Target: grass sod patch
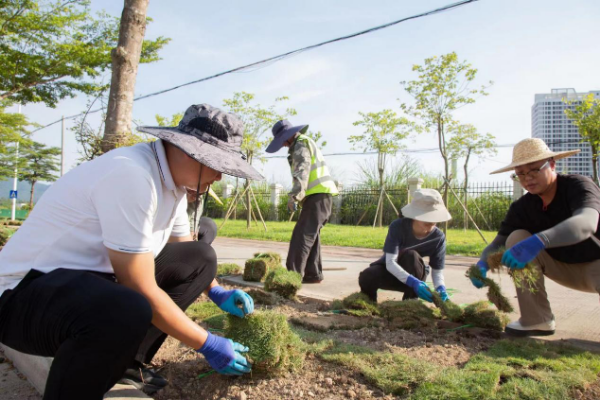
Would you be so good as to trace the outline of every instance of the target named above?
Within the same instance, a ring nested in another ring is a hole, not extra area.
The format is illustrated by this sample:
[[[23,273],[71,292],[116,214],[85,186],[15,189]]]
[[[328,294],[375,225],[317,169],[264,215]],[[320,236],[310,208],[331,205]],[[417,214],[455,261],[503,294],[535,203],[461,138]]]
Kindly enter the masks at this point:
[[[295,299],[298,291],[302,285],[302,278],[300,274],[294,271],[289,271],[284,268],[280,267],[269,272],[265,280],[264,288],[268,292],[274,292],[283,297],[289,299]]]
[[[274,259],[270,258],[254,258],[246,261],[243,276],[244,281],[263,282],[270,271],[278,267],[279,267],[279,263]]]
[[[207,302],[192,303],[185,312],[190,318],[196,322],[205,320],[208,318],[223,314],[226,314],[216,304],[211,301]]]
[[[532,263],[528,263],[523,269],[509,269],[509,274],[517,288],[522,289],[526,289],[533,293],[537,292],[537,282],[540,277],[540,271]],[[501,249],[500,251],[490,254],[487,260],[491,271],[500,271],[502,264],[501,262],[505,249]]]
[[[388,227],[380,227],[340,225],[328,224],[321,229],[321,244],[328,245],[381,249],[387,235]],[[219,237],[225,237],[275,241],[289,243],[296,222],[267,221],[268,229],[266,233],[262,227],[251,227],[246,230],[246,222],[241,220],[229,220],[219,231]],[[452,255],[479,256],[486,247],[476,230],[451,229],[447,230],[447,254]],[[496,231],[482,231],[489,243],[493,240],[497,233]],[[216,224],[221,225],[222,219],[215,219]]]
[[[465,275],[469,278],[479,280],[484,283],[484,285],[488,287],[488,291],[487,296],[489,301],[490,301],[501,311],[509,313],[514,311],[513,307],[508,299],[502,292],[499,285],[494,281],[492,279],[483,277],[479,268],[477,265],[472,265],[467,271]],[[498,269],[490,268],[493,272],[498,271]]]
[[[302,368],[306,354],[306,346],[297,334],[290,329],[285,315],[272,311],[256,311],[242,319],[228,314],[224,336],[246,346],[250,349],[246,356],[253,362],[252,373],[267,376],[275,376],[290,372],[297,372]]]
[[[274,293],[267,292],[260,289],[250,289],[246,292],[252,297],[255,304],[268,305],[276,305],[282,303],[283,299],[278,294]]]
[[[442,315],[447,319],[453,322],[462,322],[464,318],[464,311],[461,307],[450,300],[442,301],[440,294],[435,291],[431,291],[433,298],[433,302],[440,311]]]
[[[376,352],[365,347],[346,345],[335,345],[319,355],[323,360],[336,363],[360,373],[370,382],[388,394],[403,395],[410,393],[424,381],[432,379],[438,369],[433,365],[424,361],[416,360],[401,354],[394,354],[387,352]]]
[[[224,276],[241,274],[242,273],[242,269],[238,264],[234,263],[219,263],[217,266],[217,276]]]
[[[281,256],[279,253],[271,252],[264,252],[262,253],[256,253],[254,254],[254,258],[265,259],[269,259],[275,262],[275,263],[280,264],[282,260]]]
[[[398,301],[386,301],[380,304],[379,308],[382,316],[395,326],[401,329],[413,329],[431,325],[436,317],[435,310],[429,307],[419,300],[417,299],[410,299],[412,300]]]
[[[0,227],[0,246],[4,246],[10,237],[11,237],[13,232],[10,230],[6,228]]]
[[[379,315],[380,313],[376,303],[375,303],[365,294],[360,292],[356,292],[346,297],[342,300],[342,304],[344,308],[348,310],[361,311],[357,313],[355,312],[351,314],[358,316],[375,315]]]
[[[467,305],[464,309],[464,322],[477,327],[499,331],[503,331],[509,320],[508,315],[500,311],[490,308],[489,303],[485,301],[480,301]]]
[[[495,400],[538,399],[559,400],[573,398],[572,394],[575,389],[584,390],[586,386],[596,381],[600,368],[600,356],[570,347],[532,340],[503,340],[498,342],[487,351],[476,355],[461,369],[453,368],[444,368],[431,382],[426,382],[417,389],[411,399],[441,399],[491,399]]]

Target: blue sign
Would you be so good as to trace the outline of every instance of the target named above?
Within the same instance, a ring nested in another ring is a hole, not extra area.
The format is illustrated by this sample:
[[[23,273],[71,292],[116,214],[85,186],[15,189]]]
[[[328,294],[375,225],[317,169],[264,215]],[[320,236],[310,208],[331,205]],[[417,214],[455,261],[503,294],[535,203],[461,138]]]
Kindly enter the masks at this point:
[[[18,191],[16,190],[10,190],[10,199],[17,199],[17,195]]]

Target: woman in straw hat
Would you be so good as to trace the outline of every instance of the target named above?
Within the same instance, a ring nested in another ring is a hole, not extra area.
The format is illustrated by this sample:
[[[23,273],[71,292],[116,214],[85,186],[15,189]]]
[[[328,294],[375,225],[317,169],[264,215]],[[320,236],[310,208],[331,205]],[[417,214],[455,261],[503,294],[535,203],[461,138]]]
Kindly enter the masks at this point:
[[[487,255],[503,246],[507,248],[502,258],[502,263],[512,269],[521,269],[531,262],[541,271],[536,293],[517,288],[517,295],[521,313],[520,320],[508,324],[505,332],[517,336],[528,336],[551,335],[555,332],[555,323],[544,285],[544,275],[564,286],[581,291],[596,293],[600,292],[600,234],[598,228],[600,205],[600,190],[592,180],[585,176],[556,174],[554,161],[576,154],[581,150],[554,152],[540,139],[533,138],[520,141],[515,147],[511,164],[492,173],[492,174],[514,170],[513,179],[519,182],[529,192],[512,204],[495,239],[484,251],[478,264],[483,276],[488,272]],[[480,280],[471,280],[477,288],[484,286]]]
[[[451,217],[446,208],[439,192],[433,189],[421,189],[414,192],[411,203],[402,208],[403,217],[393,221],[390,226],[383,250],[384,255],[359,274],[359,284],[363,293],[376,302],[378,289],[390,290],[404,292],[403,300],[419,298],[429,302],[433,301],[432,294],[425,283],[431,267],[434,286],[444,301],[448,300],[443,273],[445,261],[446,239],[442,231],[435,227],[437,223],[448,221]],[[430,266],[425,264],[422,257],[429,257]]]

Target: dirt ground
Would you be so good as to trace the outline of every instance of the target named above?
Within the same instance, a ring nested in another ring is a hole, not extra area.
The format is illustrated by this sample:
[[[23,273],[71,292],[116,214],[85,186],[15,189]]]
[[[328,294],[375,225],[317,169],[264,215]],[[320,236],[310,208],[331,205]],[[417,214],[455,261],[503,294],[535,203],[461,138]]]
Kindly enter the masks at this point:
[[[300,373],[274,378],[259,378],[249,375],[241,377],[229,377],[210,372],[210,366],[194,351],[169,338],[154,358],[153,365],[171,384],[153,396],[157,400],[180,400],[199,399],[216,400],[233,399],[237,400],[314,399],[332,400],[345,399],[401,399],[402,397],[387,395],[359,374],[338,365],[321,360],[318,356],[309,354]],[[287,316],[289,321],[302,322],[303,328],[322,332],[330,327],[345,328],[326,330],[327,337],[343,343],[368,347],[375,350],[403,354],[415,359],[426,360],[440,366],[462,366],[475,354],[486,350],[504,335],[500,333],[476,328],[462,328],[457,324],[441,321],[429,327],[412,330],[396,329],[380,318],[376,324],[368,317],[357,317],[327,313],[331,305],[327,302],[306,300],[295,303],[287,300],[276,306],[256,306],[273,308]],[[575,398],[588,400],[600,398],[600,385],[596,384],[584,392],[574,394]],[[203,296],[197,302],[207,301]]]

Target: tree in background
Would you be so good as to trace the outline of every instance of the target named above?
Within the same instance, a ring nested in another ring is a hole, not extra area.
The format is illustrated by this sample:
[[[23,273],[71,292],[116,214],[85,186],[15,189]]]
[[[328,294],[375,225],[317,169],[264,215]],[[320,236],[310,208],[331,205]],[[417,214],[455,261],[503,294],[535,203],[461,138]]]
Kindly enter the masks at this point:
[[[7,113],[5,109],[13,105],[12,101],[8,100],[0,100],[0,181],[14,177],[16,150],[17,142],[21,148],[31,143],[29,136],[29,132],[27,128],[36,125],[29,122],[24,114],[14,113]]]
[[[592,159],[593,179],[596,184],[599,185],[598,174],[598,155],[600,143],[600,100],[594,98],[594,95],[590,93],[581,100],[571,101],[563,101],[571,107],[565,109],[565,113],[568,118],[572,120],[573,124],[578,127],[578,130],[583,142],[587,143],[591,146]]]
[[[54,1],[43,2],[36,0],[8,0],[3,2],[0,11],[0,100],[11,99],[22,104],[41,102],[50,107],[55,107],[59,100],[68,97],[74,97],[78,92],[93,94],[104,85],[95,81],[111,64],[110,50],[117,44],[119,20],[101,12],[94,17],[90,10],[90,2],[86,0]],[[141,62],[150,62],[158,60],[158,51],[170,40],[160,37],[153,41],[144,41]]]
[[[476,127],[470,124],[461,124],[453,123],[448,128],[448,132],[452,135],[447,146],[448,153],[451,159],[455,159],[464,158],[463,171],[464,169],[464,177],[463,186],[465,207],[468,207],[468,178],[469,174],[468,165],[472,154],[481,157],[488,156],[493,156],[497,154],[496,144],[494,136],[488,133],[484,134],[479,133]],[[467,215],[464,215],[464,228],[466,229],[468,225],[468,220]]]
[[[59,157],[61,153],[61,149],[57,147],[47,147],[46,145],[34,141],[29,146],[25,146],[19,158],[24,160],[24,165],[20,166],[19,173],[19,178],[31,184],[30,199],[29,205],[30,209],[33,207],[33,202],[35,186],[37,182],[42,181],[51,182],[57,180],[58,176],[55,174],[60,171],[60,162]]]
[[[173,115],[172,115],[170,119],[167,118],[159,115],[155,115],[156,123],[157,121],[158,126],[165,127],[176,127],[180,124],[179,123],[183,117],[184,113],[177,113]]]
[[[287,97],[280,97],[275,99],[275,104],[265,108],[258,104],[254,104],[254,94],[243,92],[235,92],[232,99],[224,99],[224,104],[230,112],[237,114],[244,123],[244,135],[242,145],[242,150],[246,157],[246,161],[251,164],[255,159],[264,160],[263,153],[264,149],[272,139],[271,130],[272,126],[278,121],[297,114],[296,110],[292,108],[287,108],[282,112],[276,111],[276,104],[289,100]],[[246,204],[248,212],[247,221],[247,228],[250,228],[252,210],[250,192],[246,191]],[[246,180],[244,187],[246,190],[250,183]],[[236,181],[236,192],[237,190],[237,179]]]
[[[407,92],[414,98],[415,103],[412,107],[403,102],[400,107],[409,115],[415,118],[419,122],[415,126],[418,133],[424,132],[429,133],[432,129],[437,133],[439,150],[444,162],[444,179],[450,182],[449,159],[447,144],[447,129],[452,120],[452,113],[457,109],[476,102],[476,96],[489,94],[484,90],[492,84],[491,80],[488,86],[482,86],[478,89],[468,88],[477,75],[477,70],[465,61],[459,61],[455,52],[444,55],[425,59],[424,65],[414,65],[412,70],[418,73],[418,79],[406,82],[401,82]],[[443,191],[444,204],[448,205],[448,189],[446,184]],[[446,232],[447,223],[443,227]]]
[[[326,147],[328,141],[324,140],[324,137],[320,131],[314,132],[310,130],[308,130],[305,135],[309,137],[316,143],[318,148],[322,149],[322,148]],[[318,142],[321,141],[320,143]]]
[[[400,141],[407,137],[409,133],[407,129],[410,125],[407,119],[403,117],[399,117],[395,112],[389,109],[382,110],[384,111],[367,113],[359,112],[362,119],[353,123],[354,126],[360,126],[364,128],[364,133],[360,135],[352,135],[348,139],[354,149],[358,148],[362,148],[364,152],[372,150],[376,151],[378,155],[379,186],[380,194],[378,202],[376,217],[379,226],[382,227],[383,209],[384,202],[383,195],[385,194],[384,175],[387,154],[394,154],[403,147]]]

